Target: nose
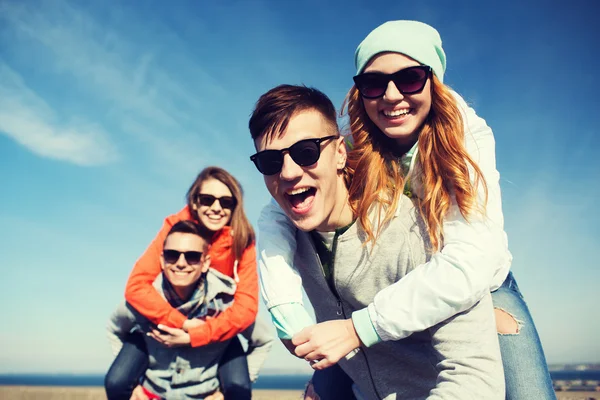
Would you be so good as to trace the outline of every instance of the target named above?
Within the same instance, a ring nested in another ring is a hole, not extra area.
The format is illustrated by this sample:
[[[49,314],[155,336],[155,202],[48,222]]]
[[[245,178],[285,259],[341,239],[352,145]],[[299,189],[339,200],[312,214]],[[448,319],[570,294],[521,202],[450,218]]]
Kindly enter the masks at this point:
[[[187,266],[187,262],[183,253],[181,253],[177,261],[176,266],[179,269],[183,269]]]
[[[396,102],[400,101],[404,99],[404,95],[400,92],[395,84],[391,79],[388,83],[386,90],[383,97],[385,101],[392,102]]]
[[[215,200],[211,206],[210,209],[211,211],[218,212],[222,211],[222,207],[219,200],[215,199]]]
[[[303,172],[303,168],[293,161],[289,153],[285,153],[283,159],[283,165],[280,174],[281,179],[285,180],[290,181],[294,180],[302,176]]]

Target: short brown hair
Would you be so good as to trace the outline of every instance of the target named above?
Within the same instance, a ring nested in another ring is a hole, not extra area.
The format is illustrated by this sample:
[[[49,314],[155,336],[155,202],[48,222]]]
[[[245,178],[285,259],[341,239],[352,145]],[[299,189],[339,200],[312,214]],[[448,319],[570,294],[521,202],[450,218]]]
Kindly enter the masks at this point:
[[[198,209],[198,197],[203,183],[211,178],[219,181],[228,187],[236,201],[236,205],[232,212],[231,218],[229,225],[231,226],[233,238],[233,251],[236,261],[240,259],[245,249],[253,243],[255,239],[254,231],[250,223],[245,214],[243,200],[243,191],[239,182],[228,172],[220,167],[210,166],[201,171],[187,192],[187,201],[188,207],[194,218],[197,218],[197,214],[193,212],[195,204]]]
[[[181,233],[192,234],[198,236],[202,239],[203,244],[202,249],[203,252],[206,252],[208,248],[208,243],[202,234],[202,229],[195,221],[191,220],[183,220],[174,224],[169,231],[163,243],[163,248],[166,243],[170,235],[177,233]]]
[[[298,112],[309,110],[317,110],[336,132],[334,133],[339,133],[336,110],[329,97],[319,90],[301,85],[280,85],[265,93],[259,98],[249,121],[249,128],[251,135],[254,140],[266,134],[268,139],[276,135],[281,135],[286,129],[290,119]]]

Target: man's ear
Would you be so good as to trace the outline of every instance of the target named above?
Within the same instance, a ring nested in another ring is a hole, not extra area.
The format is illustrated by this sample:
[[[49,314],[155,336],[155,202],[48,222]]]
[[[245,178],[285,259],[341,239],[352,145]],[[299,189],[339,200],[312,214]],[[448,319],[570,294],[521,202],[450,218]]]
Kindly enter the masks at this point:
[[[204,260],[202,264],[202,273],[206,273],[208,270],[210,266],[210,262],[211,260],[210,255],[207,254],[203,256],[204,258]]]
[[[341,137],[336,140],[337,141],[336,146],[337,144],[336,155],[336,167],[338,171],[340,171],[344,169],[346,165],[347,157],[347,152],[345,140],[346,140],[344,136],[339,136]]]

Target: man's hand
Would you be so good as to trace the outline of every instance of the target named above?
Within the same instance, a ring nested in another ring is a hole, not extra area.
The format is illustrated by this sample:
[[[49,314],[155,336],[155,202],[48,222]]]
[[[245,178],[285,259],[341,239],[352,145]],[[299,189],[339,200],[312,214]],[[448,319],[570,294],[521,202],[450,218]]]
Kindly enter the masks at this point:
[[[206,323],[205,321],[197,318],[193,318],[195,319],[191,319],[185,320],[182,329],[187,332],[189,332],[191,328],[192,329],[203,325]]]
[[[296,346],[295,353],[298,356],[303,358],[310,363],[313,369],[318,370],[327,368],[335,364],[343,357],[360,346],[361,342],[355,330],[351,319],[345,320],[336,320],[323,322],[303,329],[292,338],[292,343]]]
[[[130,399],[131,400],[149,400],[149,399],[144,392],[141,386],[139,384],[133,391],[131,396]]]
[[[151,337],[160,343],[168,347],[175,347],[189,345],[191,342],[190,335],[182,329],[168,327],[164,325],[158,325],[158,329],[154,329],[146,335]]]
[[[216,392],[206,397],[205,400],[224,400],[224,395],[219,391]]]

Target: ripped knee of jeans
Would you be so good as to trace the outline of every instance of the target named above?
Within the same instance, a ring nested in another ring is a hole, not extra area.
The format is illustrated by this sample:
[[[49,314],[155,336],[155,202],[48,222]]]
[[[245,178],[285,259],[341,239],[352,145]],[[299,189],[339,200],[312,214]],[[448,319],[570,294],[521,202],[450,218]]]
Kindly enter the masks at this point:
[[[521,323],[512,315],[506,311],[499,308],[494,309],[497,331],[500,335],[515,335],[519,334],[521,327]]]

